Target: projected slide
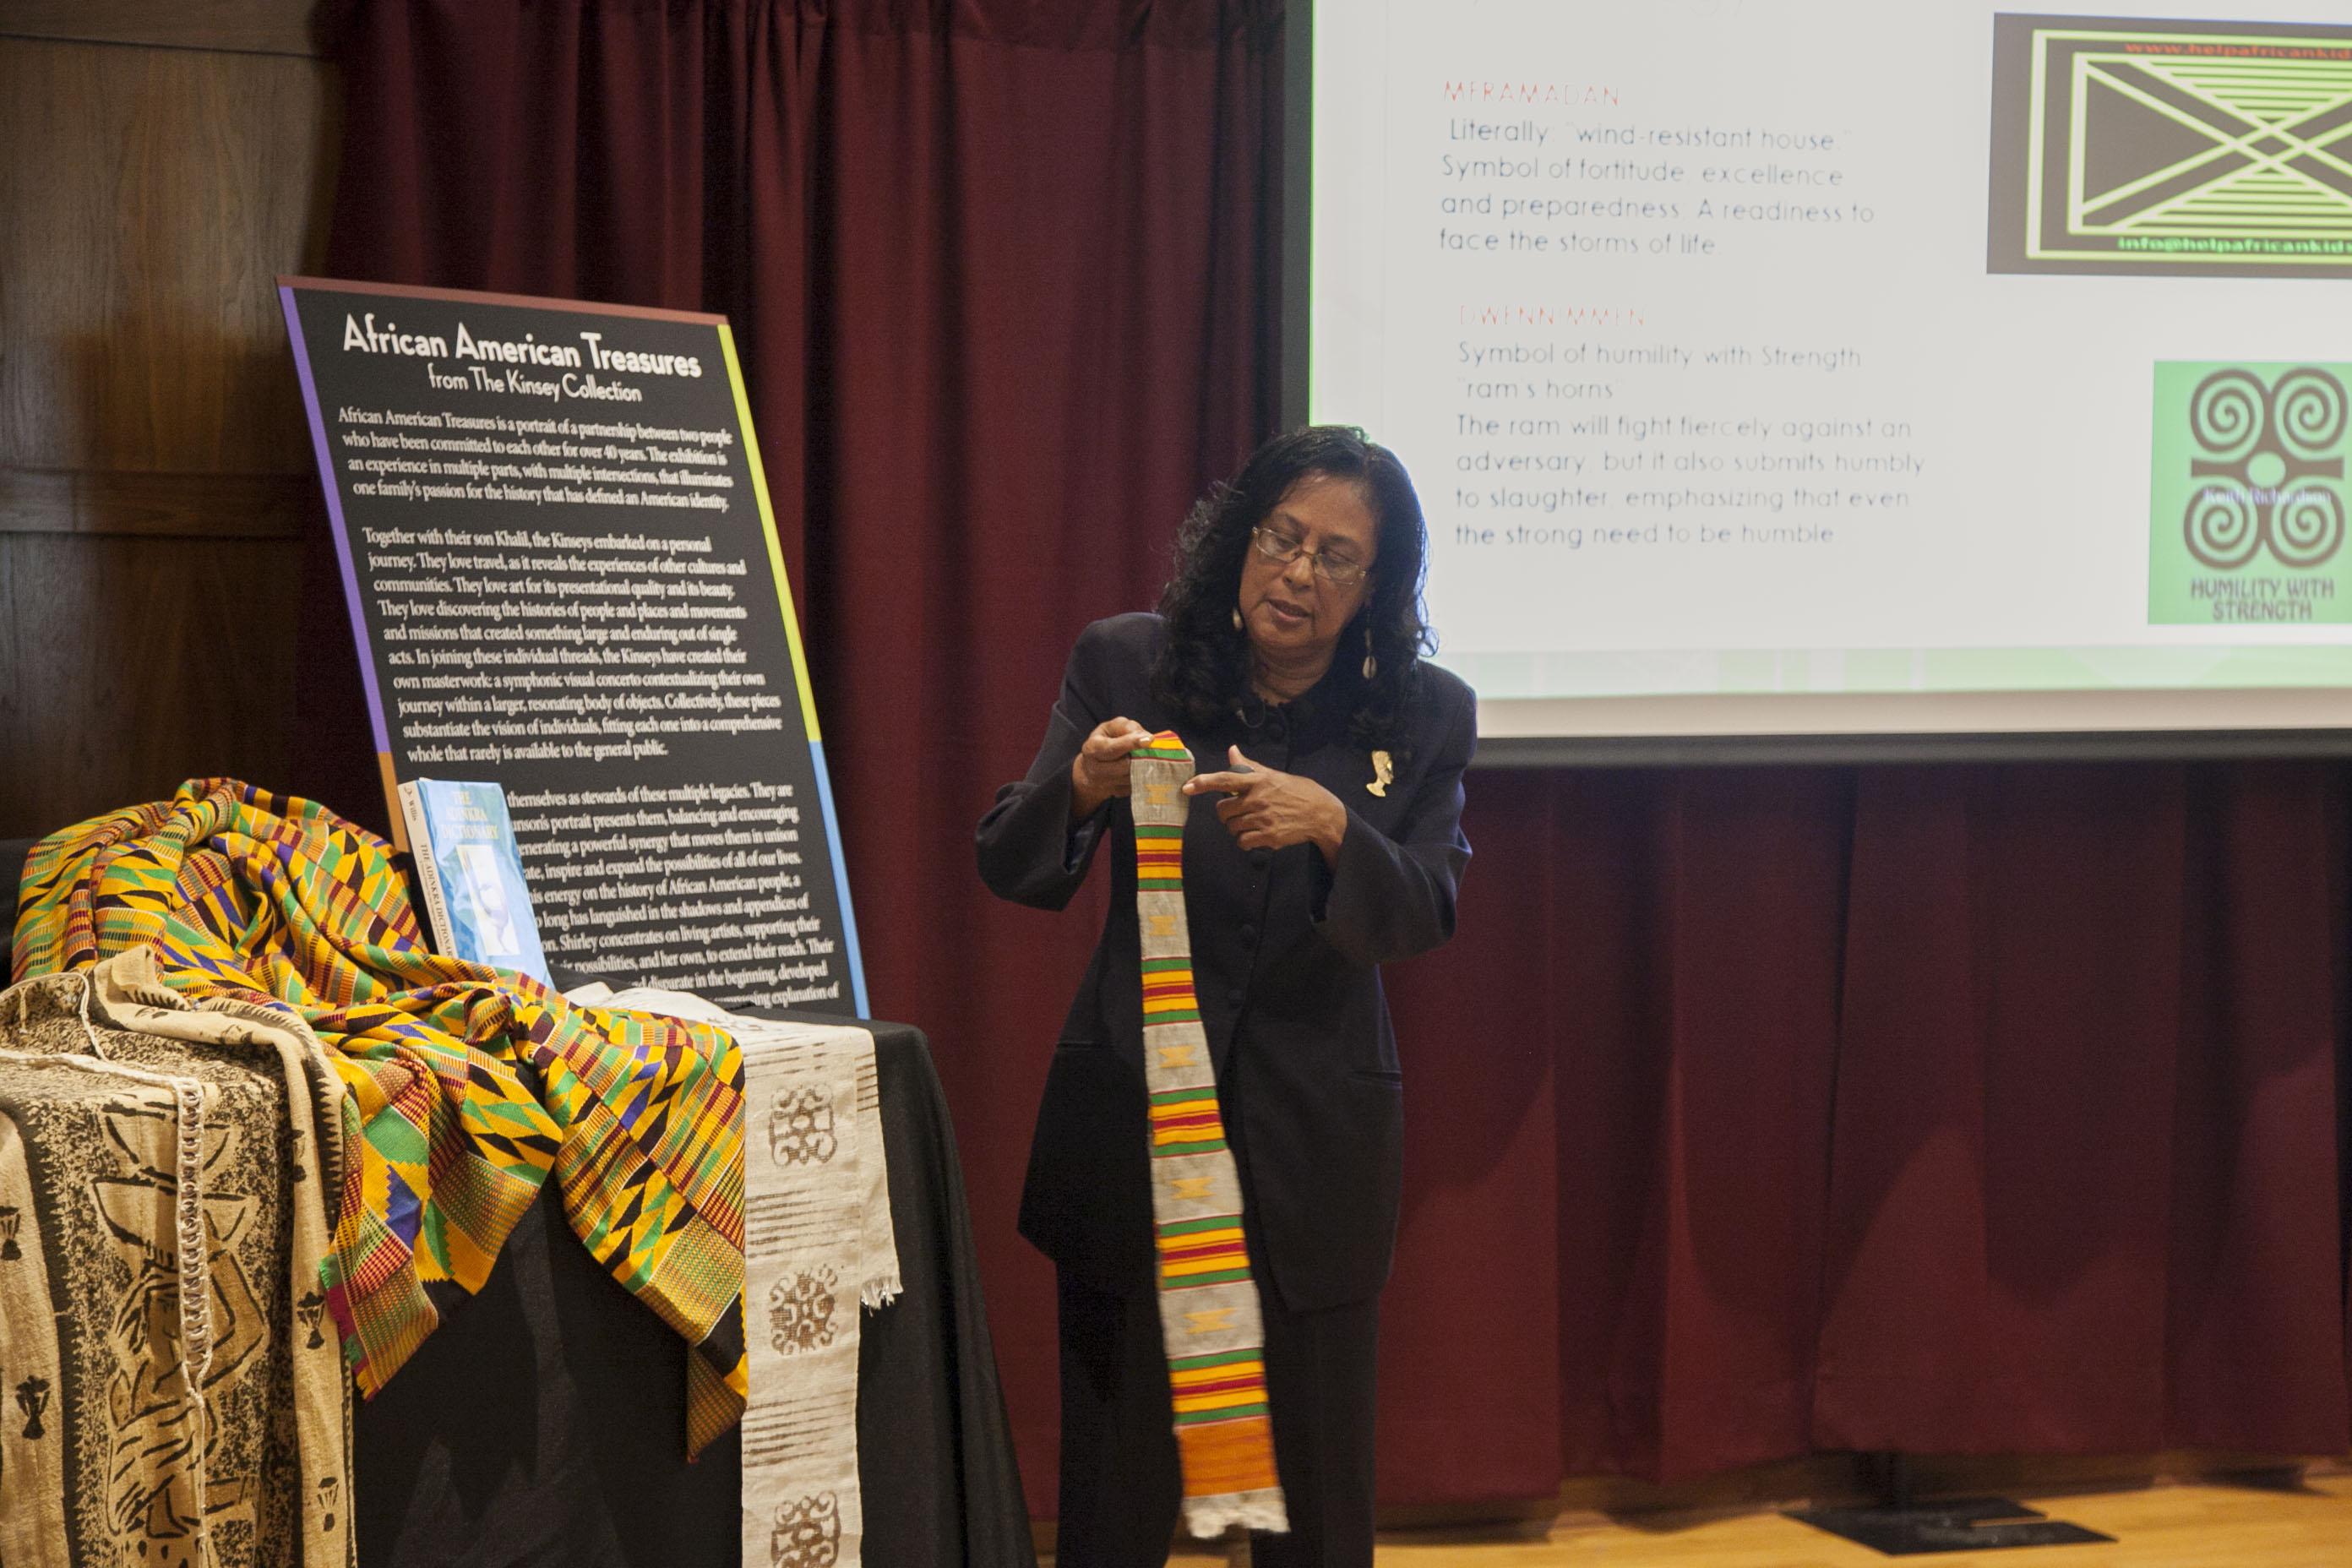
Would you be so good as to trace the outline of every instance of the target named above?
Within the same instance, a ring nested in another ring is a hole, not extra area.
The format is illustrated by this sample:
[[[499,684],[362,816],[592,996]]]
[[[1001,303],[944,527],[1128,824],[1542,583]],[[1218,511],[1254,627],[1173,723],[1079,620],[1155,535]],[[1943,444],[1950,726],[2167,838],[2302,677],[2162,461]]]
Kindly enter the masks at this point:
[[[2032,14],[1951,0],[1656,0],[1641,5],[1540,0],[1455,5],[1318,0],[1316,25],[1310,416],[1361,423],[1404,455],[1431,512],[1430,604],[1444,661],[1480,688],[1489,734],[2352,725],[2352,550],[2346,550],[2352,353],[2352,24],[2342,4],[2202,5],[2176,16]]]

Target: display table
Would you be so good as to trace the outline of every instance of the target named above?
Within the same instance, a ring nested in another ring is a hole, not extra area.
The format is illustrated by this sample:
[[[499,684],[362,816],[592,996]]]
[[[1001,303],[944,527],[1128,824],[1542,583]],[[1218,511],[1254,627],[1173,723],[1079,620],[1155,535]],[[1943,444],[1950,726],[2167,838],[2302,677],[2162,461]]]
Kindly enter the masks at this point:
[[[691,1465],[683,1454],[687,1345],[601,1269],[572,1234],[551,1184],[510,1236],[483,1291],[454,1313],[355,1419],[355,1515],[362,1568],[529,1564],[683,1568],[739,1563],[739,1443],[730,1431]],[[877,1568],[1033,1568],[1034,1556],[992,1346],[949,1113],[922,1034],[909,1026],[873,1023],[890,1202],[904,1289],[891,1305],[862,1315],[857,1426],[866,1562]],[[0,887],[16,889],[27,842],[0,840]],[[763,1016],[838,1024],[838,1016],[778,1010]]]

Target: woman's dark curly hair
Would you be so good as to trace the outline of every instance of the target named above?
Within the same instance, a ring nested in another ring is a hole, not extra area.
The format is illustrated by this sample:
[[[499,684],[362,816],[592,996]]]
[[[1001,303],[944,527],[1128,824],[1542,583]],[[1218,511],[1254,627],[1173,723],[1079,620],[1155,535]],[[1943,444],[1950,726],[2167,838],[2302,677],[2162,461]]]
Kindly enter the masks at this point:
[[[1402,717],[1421,685],[1421,657],[1435,646],[1421,616],[1426,536],[1423,511],[1409,477],[1396,456],[1352,426],[1323,426],[1297,428],[1263,445],[1231,481],[1215,488],[1195,506],[1180,529],[1174,547],[1175,570],[1158,607],[1170,626],[1170,642],[1152,670],[1155,696],[1197,728],[1213,728],[1234,712],[1255,706],[1246,632],[1234,624],[1243,568],[1253,531],[1300,479],[1321,476],[1351,481],[1360,488],[1377,523],[1377,552],[1367,601],[1342,633],[1333,667],[1344,700],[1350,703],[1349,739],[1365,749],[1392,749],[1407,731]],[[1377,674],[1367,682],[1360,673],[1365,627],[1369,626]]]

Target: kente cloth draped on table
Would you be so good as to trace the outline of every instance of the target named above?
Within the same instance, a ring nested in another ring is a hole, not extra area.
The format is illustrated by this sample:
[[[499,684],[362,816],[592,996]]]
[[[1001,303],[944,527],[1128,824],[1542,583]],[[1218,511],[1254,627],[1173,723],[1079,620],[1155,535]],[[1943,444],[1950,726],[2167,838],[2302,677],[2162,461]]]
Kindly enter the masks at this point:
[[[1192,755],[1173,731],[1160,731],[1130,753],[1149,1118],[1159,1300],[1188,1528],[1196,1538],[1214,1538],[1231,1524],[1279,1532],[1288,1528],[1276,1466],[1263,1355],[1264,1327],[1242,1225],[1243,1203],[1236,1165],[1226,1141],[1216,1085],[1194,990],[1182,878],[1182,841],[1190,798],[1181,787],[1194,773]]]
[[[318,1041],[285,1011],[218,997],[194,1004],[156,983],[150,953],[135,950],[79,973],[27,980],[0,994],[0,1386],[11,1402],[0,1425],[0,1559],[13,1568],[345,1568],[352,1560],[349,1382],[327,1327],[318,1284],[342,1151],[331,1104],[342,1095]]]
[[[170,801],[129,808],[72,826],[42,841],[26,863],[13,956],[17,979],[86,967],[114,953],[152,943],[161,981],[190,1000],[225,996],[292,1009],[318,1036],[343,1083],[345,1173],[325,1291],[362,1391],[377,1391],[438,1322],[436,1291],[480,1289],[506,1236],[552,1170],[572,1227],[601,1265],[690,1342],[688,1447],[695,1452],[740,1417],[746,1386],[739,1300],[742,1280],[740,1062],[730,1038],[705,1024],[574,1006],[527,977],[431,953],[384,841],[314,804],[222,779],[187,782]]]

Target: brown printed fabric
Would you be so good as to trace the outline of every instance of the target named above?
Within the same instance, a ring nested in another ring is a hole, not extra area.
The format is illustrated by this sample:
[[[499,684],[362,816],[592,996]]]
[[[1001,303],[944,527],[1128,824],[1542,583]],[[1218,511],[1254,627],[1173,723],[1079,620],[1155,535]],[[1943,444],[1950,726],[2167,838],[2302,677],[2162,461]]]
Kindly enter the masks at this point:
[[[11,1568],[347,1568],[354,1558],[350,1520],[350,1386],[319,1282],[341,1160],[337,1117],[322,1111],[318,1090],[335,1082],[316,1041],[292,1016],[249,1005],[193,1005],[158,984],[143,949],[83,972],[37,978],[0,993],[0,1563]]]

